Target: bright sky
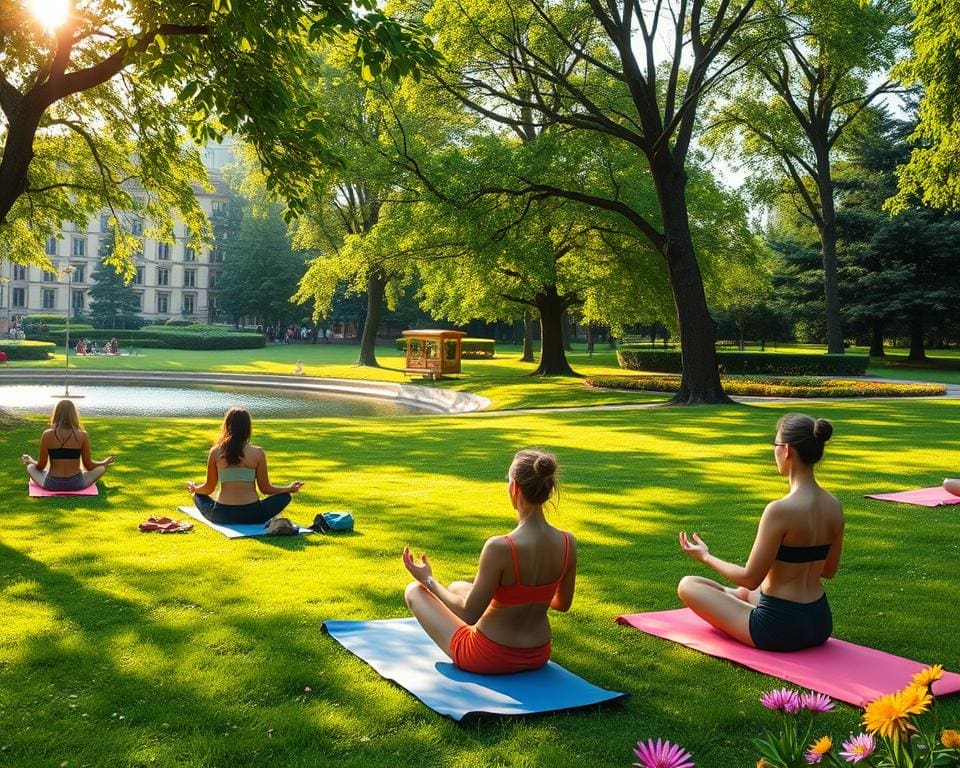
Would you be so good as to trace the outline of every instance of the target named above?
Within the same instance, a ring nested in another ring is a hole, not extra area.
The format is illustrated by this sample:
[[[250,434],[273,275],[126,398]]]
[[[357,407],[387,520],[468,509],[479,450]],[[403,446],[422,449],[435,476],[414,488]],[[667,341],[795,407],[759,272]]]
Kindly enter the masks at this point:
[[[66,21],[71,9],[71,0],[27,0],[25,4],[27,9],[43,26],[50,33]]]

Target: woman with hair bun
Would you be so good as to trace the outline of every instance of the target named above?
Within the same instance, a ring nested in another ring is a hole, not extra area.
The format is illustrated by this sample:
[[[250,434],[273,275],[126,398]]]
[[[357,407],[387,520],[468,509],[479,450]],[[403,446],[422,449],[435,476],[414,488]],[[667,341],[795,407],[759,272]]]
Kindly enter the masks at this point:
[[[406,546],[402,554],[402,562],[415,580],[406,587],[405,602],[428,634],[461,670],[483,674],[505,674],[540,668],[550,660],[551,634],[547,608],[567,612],[574,597],[577,551],[573,536],[548,524],[542,507],[555,492],[557,464],[554,455],[536,450],[520,450],[515,456],[508,474],[508,494],[519,521],[509,535],[488,538],[481,553],[477,573],[473,581],[455,581],[446,588],[433,578],[432,568],[425,554],[417,561]]]
[[[269,479],[265,450],[249,443],[252,431],[251,415],[244,408],[232,407],[226,412],[219,436],[208,454],[206,480],[201,484],[187,482],[187,489],[193,494],[196,507],[205,518],[215,523],[234,524],[264,523],[279,514],[291,502],[291,494],[298,492],[305,483],[297,481],[285,486],[274,486]],[[220,483],[219,497],[210,497]],[[266,496],[262,500],[257,496],[257,488]]]
[[[745,567],[716,558],[696,532],[689,539],[685,531],[678,534],[682,552],[710,567],[726,580],[739,586],[733,589],[701,576],[684,576],[677,589],[681,600],[703,619],[740,642],[762,650],[789,651],[820,645],[830,637],[833,617],[821,581],[836,575],[841,555],[844,521],[840,502],[816,483],[813,466],[823,457],[824,445],[832,436],[832,427],[828,421],[799,414],[787,414],[779,420],[773,445],[777,471],[789,479],[790,492],[784,497],[768,504],[762,514],[753,546]]]

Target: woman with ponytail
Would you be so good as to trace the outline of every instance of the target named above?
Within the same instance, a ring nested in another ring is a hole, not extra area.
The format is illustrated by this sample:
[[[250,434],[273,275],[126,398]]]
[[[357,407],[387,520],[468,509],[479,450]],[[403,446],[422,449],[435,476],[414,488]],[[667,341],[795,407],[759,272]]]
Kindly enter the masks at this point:
[[[286,486],[274,486],[269,479],[266,456],[263,449],[249,443],[252,429],[250,414],[244,408],[234,407],[227,411],[218,439],[208,453],[206,478],[203,484],[187,482],[187,489],[192,493],[198,510],[209,520],[216,523],[237,524],[264,523],[279,514],[291,502],[291,495],[302,488],[304,482],[296,481]],[[215,499],[211,496],[219,482],[221,491]],[[266,496],[262,499],[258,498],[256,487]]]
[[[517,515],[517,525],[508,535],[489,538],[481,551],[477,574],[473,581],[455,581],[446,587],[433,578],[432,566],[423,554],[417,562],[407,546],[402,553],[402,561],[415,580],[406,587],[405,598],[409,608],[428,634],[461,670],[483,674],[505,674],[540,668],[550,660],[551,634],[547,610],[569,611],[574,595],[577,552],[573,536],[548,524],[542,507],[555,492],[557,464],[554,455],[536,450],[521,450],[516,454],[508,474],[508,496]]]
[[[788,478],[790,489],[786,496],[768,504],[762,514],[753,547],[744,567],[714,557],[701,537],[694,533],[690,539],[684,531],[678,535],[682,552],[708,566],[738,588],[729,588],[715,581],[697,576],[686,576],[679,582],[678,593],[682,601],[703,619],[740,642],[762,650],[791,651],[819,645],[827,640],[832,630],[832,615],[821,580],[832,578],[838,570],[845,522],[840,502],[816,483],[813,466],[823,457],[824,445],[832,436],[832,426],[827,421],[800,414],[787,414],[779,420],[773,445],[777,471]]]

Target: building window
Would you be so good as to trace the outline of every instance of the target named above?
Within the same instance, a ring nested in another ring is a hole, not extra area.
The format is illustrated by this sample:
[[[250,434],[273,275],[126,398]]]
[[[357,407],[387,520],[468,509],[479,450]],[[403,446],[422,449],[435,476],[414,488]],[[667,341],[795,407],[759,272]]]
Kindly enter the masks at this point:
[[[144,227],[143,223],[143,219],[139,217],[134,217],[131,222],[131,234],[135,236],[142,236]]]
[[[138,310],[143,312],[144,302],[144,293],[139,291],[135,293],[138,304]]]
[[[170,273],[170,269],[157,269],[157,286],[169,286],[170,284],[169,277]]]
[[[137,266],[135,275],[134,280],[134,285],[143,285],[144,279],[144,266]],[[142,301],[141,306],[142,308]]]
[[[187,287],[191,288],[196,287],[196,269],[185,269],[184,274],[183,287]]]
[[[86,255],[86,238],[72,238],[71,254],[75,257],[82,257]]]
[[[227,201],[213,200],[211,206],[212,213],[216,214],[220,214],[225,212],[227,207]]]
[[[45,309],[56,309],[56,289],[42,289],[42,307]]]
[[[18,280],[23,281],[27,279],[27,268],[23,265],[14,265],[13,272],[13,280]]]
[[[49,235],[46,239],[45,251],[46,255],[51,256],[57,255],[57,238]]]
[[[81,290],[72,290],[71,306],[74,313],[80,312],[84,309],[85,301],[85,291]]]
[[[43,282],[57,282],[57,275],[55,272],[51,272],[43,271]]]
[[[157,310],[158,314],[167,314],[169,311],[169,293],[157,293]]]
[[[194,249],[189,247],[184,246],[184,262],[196,262],[196,255]]]
[[[170,247],[169,243],[157,243],[157,260],[170,260]]]
[[[194,310],[195,299],[194,295],[190,294],[185,294],[182,298],[182,310],[183,314],[193,314]]]
[[[15,308],[22,308],[26,306],[26,288],[14,288],[12,292],[12,306]]]
[[[213,263],[221,263],[224,261],[224,257],[222,248],[220,244],[216,244],[210,254],[210,261]]]
[[[105,233],[109,233],[112,229],[110,225],[110,215],[106,214],[102,214],[100,217],[100,232]]]
[[[219,273],[211,272],[208,277],[208,286],[211,290],[216,288],[219,275]]]
[[[81,283],[85,282],[85,264],[74,264],[73,267],[75,271],[72,280],[74,282]]]

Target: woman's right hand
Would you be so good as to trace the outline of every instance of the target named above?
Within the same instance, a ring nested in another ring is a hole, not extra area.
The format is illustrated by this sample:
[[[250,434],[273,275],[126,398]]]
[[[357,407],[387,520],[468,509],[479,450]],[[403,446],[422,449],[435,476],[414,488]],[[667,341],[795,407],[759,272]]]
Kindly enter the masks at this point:
[[[292,494],[297,492],[306,484],[302,481],[295,481],[288,486],[288,492]]]
[[[196,493],[196,489],[200,486],[192,481],[188,481],[186,484],[186,489],[192,493]]]

